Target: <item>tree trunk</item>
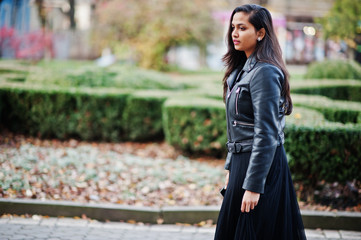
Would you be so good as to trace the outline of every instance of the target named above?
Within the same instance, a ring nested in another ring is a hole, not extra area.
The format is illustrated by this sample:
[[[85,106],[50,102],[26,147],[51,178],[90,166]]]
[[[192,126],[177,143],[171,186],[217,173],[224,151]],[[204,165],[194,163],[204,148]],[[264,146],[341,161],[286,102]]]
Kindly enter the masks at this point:
[[[44,6],[43,7],[44,1],[42,0],[36,0],[35,2],[37,6],[38,11],[38,15],[42,28],[44,29],[46,25],[46,12]]]
[[[69,15],[70,25],[70,29],[74,30],[76,28],[75,13],[75,0],[69,0],[70,9],[68,15]]]

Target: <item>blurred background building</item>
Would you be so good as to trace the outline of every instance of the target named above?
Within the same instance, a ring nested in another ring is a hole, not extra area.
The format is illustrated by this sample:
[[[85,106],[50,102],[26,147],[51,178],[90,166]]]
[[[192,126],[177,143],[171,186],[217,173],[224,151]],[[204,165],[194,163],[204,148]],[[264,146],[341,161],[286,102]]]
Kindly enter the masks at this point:
[[[23,58],[36,59],[45,57],[49,57],[59,59],[86,59],[93,58],[96,56],[92,53],[89,39],[91,26],[92,8],[96,2],[92,0],[0,0],[0,31],[1,57],[6,58]]]
[[[91,41],[92,29],[95,19],[94,13],[97,8],[101,8],[104,1],[98,0],[0,0],[0,57],[5,58],[16,58],[39,59],[45,58],[66,59],[93,59],[99,57],[101,51],[94,49]],[[227,0],[221,9],[215,10],[212,14],[217,21],[227,28],[230,15],[233,8],[246,3],[256,3],[266,6],[272,13],[276,30],[283,50],[285,60],[289,64],[306,64],[313,61],[320,61],[326,58],[348,58],[350,52],[344,42],[336,42],[323,39],[321,26],[315,23],[315,18],[324,16],[332,6],[334,0]],[[226,49],[224,38],[226,29],[218,38],[207,45],[205,59],[197,45],[175,46],[169,49],[167,56],[167,61],[182,68],[189,69],[198,69],[202,67],[208,67],[212,69],[222,69],[223,65],[220,60]]]

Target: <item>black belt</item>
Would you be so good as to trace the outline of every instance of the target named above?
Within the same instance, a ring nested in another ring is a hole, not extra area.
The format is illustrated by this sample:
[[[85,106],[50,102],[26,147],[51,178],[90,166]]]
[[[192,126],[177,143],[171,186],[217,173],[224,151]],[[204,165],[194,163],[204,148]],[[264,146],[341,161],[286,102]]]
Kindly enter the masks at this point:
[[[227,142],[226,144],[228,151],[229,152],[234,153],[247,152],[252,150],[252,146],[253,138],[252,140],[243,142],[242,143],[238,142]],[[282,142],[278,142],[277,146],[279,146],[283,144]]]
[[[232,142],[227,142],[226,144],[228,151],[228,152],[237,153],[241,152],[242,148],[242,145],[240,143]]]

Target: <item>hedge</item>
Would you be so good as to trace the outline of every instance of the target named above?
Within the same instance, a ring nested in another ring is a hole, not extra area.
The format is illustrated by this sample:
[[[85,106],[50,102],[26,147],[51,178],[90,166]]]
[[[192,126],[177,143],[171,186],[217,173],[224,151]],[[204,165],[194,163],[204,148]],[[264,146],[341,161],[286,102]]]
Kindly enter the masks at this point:
[[[168,76],[159,72],[149,70],[141,69],[131,65],[123,64],[116,64],[106,68],[98,67],[92,62],[76,62],[72,61],[68,62],[54,61],[46,62],[45,61],[39,63],[31,68],[25,80],[26,83],[35,84],[40,84],[44,86],[75,87],[102,87],[124,89],[155,89],[153,90],[162,89],[186,89],[189,87],[187,84],[172,82]]]
[[[346,125],[339,123],[335,123],[325,120],[322,114],[314,110],[295,107],[293,115],[287,117],[286,138],[285,147],[289,157],[291,169],[295,179],[304,181],[313,184],[320,180],[345,182],[345,181],[354,179],[361,180],[361,164],[359,160],[361,157],[361,124],[350,124]],[[226,149],[224,145],[226,141],[226,128],[224,107],[222,102],[209,99],[187,99],[186,101],[170,99],[166,102],[163,110],[164,129],[167,142],[180,148],[184,151],[190,153],[210,153],[220,156],[224,156]]]
[[[326,97],[314,95],[312,96],[307,95],[293,94],[292,97],[294,106],[301,106],[321,112],[326,119],[333,122],[350,123],[361,123],[361,103],[356,102],[342,101],[332,100]]]
[[[2,99],[0,106],[0,111],[2,106],[6,106],[0,113],[2,124],[12,131],[22,133],[33,135],[44,138],[55,137],[61,139],[65,139],[73,137],[84,140],[117,141],[131,140],[136,141],[141,141],[155,139],[160,139],[164,136],[162,122],[162,106],[167,97],[172,95],[172,91],[139,91],[132,94],[115,89],[84,89],[74,88],[70,89],[60,88],[52,88],[46,90],[41,87],[21,87],[13,84],[6,87],[0,88],[0,95]]]
[[[344,100],[351,101],[356,101],[361,102],[361,85],[354,85],[356,86],[348,85],[336,85],[332,86],[318,86],[299,88],[292,90],[293,93],[295,93],[313,95],[320,95],[328,97],[334,99]]]
[[[108,91],[99,91],[88,89],[82,90],[78,89],[66,90],[59,88],[52,89],[8,87],[0,88],[0,94],[3,106],[1,114],[1,120],[2,124],[12,131],[36,136],[46,138],[55,137],[61,139],[66,139],[72,137],[79,138],[85,140],[95,140],[118,141],[124,139],[124,130],[121,121],[123,112],[128,94],[124,92],[113,93]]]
[[[181,98],[174,98],[166,101],[163,108],[163,125],[166,141],[170,144],[178,147],[187,153],[200,153],[213,154],[217,156],[222,156],[225,154],[226,130],[225,112],[223,103],[212,99],[200,98],[189,98],[185,99]]]
[[[162,118],[162,107],[164,102],[170,94],[168,92],[152,91],[147,91],[141,92],[141,91],[133,94],[127,98],[126,105],[124,110],[122,119],[126,137],[127,139],[135,141],[141,141],[155,139],[160,139],[164,137],[163,131]]]
[[[296,180],[301,180],[314,186],[320,180],[344,182],[352,179],[361,180],[361,124],[345,124],[330,122],[324,119],[320,112],[299,107],[296,107],[293,114],[286,119],[287,123],[285,131],[286,136],[285,147],[290,159],[290,168]]]
[[[324,60],[326,61],[312,63],[308,68],[304,78],[309,79],[313,79],[317,78],[326,79],[361,79],[361,65],[354,61],[344,60]]]

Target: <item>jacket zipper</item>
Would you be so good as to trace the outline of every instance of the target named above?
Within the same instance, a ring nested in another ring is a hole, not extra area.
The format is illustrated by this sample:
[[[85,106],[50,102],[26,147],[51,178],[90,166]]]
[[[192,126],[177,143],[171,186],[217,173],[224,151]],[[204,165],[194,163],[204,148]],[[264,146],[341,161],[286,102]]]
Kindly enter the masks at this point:
[[[248,126],[252,126],[253,128],[254,124],[253,123],[249,123],[241,121],[238,121],[234,120],[233,122],[233,126],[241,125]]]
[[[228,123],[229,119],[228,118],[228,114],[226,114],[227,128],[229,139],[229,141],[232,141],[232,138],[231,134],[229,126],[228,128]],[[230,93],[231,95],[231,90],[229,86],[228,87],[228,92],[229,92],[227,96],[226,103],[226,109],[228,110],[229,101]]]
[[[238,116],[238,98],[240,90],[240,87],[238,87],[236,91],[236,97],[235,101],[236,109],[236,113]]]
[[[227,96],[226,103],[226,107],[228,110],[229,100],[230,96],[233,91],[235,87],[234,86],[231,90],[229,86],[228,85],[228,92],[229,92]],[[228,130],[228,134],[230,139],[228,140],[232,141],[232,138],[231,133],[229,128]],[[228,127],[228,120],[229,122],[228,115],[228,114],[226,114],[227,125]],[[241,73],[242,76],[242,69],[238,75],[237,74],[236,80]]]

